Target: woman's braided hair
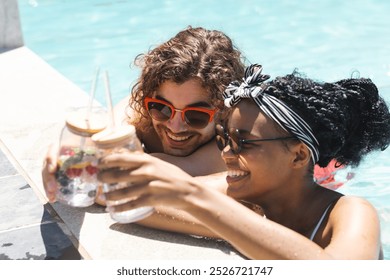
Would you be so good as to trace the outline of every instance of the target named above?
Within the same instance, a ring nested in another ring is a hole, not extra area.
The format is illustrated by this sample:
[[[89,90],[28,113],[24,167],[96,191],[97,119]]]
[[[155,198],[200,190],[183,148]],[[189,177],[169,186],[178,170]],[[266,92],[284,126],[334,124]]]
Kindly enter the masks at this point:
[[[388,107],[383,99],[379,96],[377,87],[370,79],[358,78],[345,79],[334,83],[321,83],[305,78],[295,72],[283,77],[278,77],[269,83],[266,92],[283,101],[306,121],[312,129],[314,134],[319,142],[319,151],[320,157],[318,164],[324,168],[332,159],[336,159],[338,163],[355,166],[359,164],[363,156],[372,151],[386,149],[390,142],[390,115]]]
[[[230,38],[222,32],[215,30],[209,30],[199,27],[194,29],[190,26],[182,31],[166,42],[158,46],[147,53],[138,56],[135,60],[135,64],[142,68],[141,75],[137,82],[132,89],[129,104],[132,109],[136,112],[136,118],[131,120],[138,130],[142,130],[151,127],[151,120],[143,106],[143,101],[145,97],[150,96],[157,90],[160,85],[166,81],[172,81],[179,84],[183,83],[193,78],[199,79],[202,85],[211,95],[210,102],[215,106],[222,109],[223,107],[222,93],[227,85],[233,80],[239,79],[243,76],[245,68],[240,51],[235,48]]]

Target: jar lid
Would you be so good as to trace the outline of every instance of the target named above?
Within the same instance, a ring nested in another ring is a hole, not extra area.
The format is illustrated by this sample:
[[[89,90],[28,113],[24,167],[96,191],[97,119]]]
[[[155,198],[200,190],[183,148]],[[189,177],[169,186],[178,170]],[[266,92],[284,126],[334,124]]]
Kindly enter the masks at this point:
[[[123,125],[121,126],[117,126],[112,128],[110,127],[103,130],[93,135],[91,139],[98,147],[103,148],[109,148],[122,145],[128,142],[132,137],[136,136],[136,131],[134,126],[132,125]]]
[[[66,125],[70,131],[76,134],[90,136],[94,134],[103,130],[107,125],[107,114],[103,112],[90,112],[89,116],[87,116],[87,111],[77,111],[70,114],[66,120]]]

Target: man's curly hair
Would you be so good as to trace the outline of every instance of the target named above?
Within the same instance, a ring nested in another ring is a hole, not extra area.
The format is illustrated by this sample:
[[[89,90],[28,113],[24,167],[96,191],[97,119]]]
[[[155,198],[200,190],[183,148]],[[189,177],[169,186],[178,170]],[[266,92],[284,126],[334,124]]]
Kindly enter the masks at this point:
[[[210,102],[219,109],[223,109],[222,93],[231,80],[240,79],[244,73],[244,65],[240,51],[235,48],[230,38],[220,31],[213,30],[209,30],[199,27],[195,28],[189,27],[181,31],[174,37],[145,54],[138,55],[135,60],[135,65],[140,66],[142,71],[137,83],[133,86],[129,102],[129,106],[137,115],[129,121],[136,126],[138,130],[144,130],[152,127],[151,120],[144,107],[144,101],[145,97],[150,96],[157,90],[160,85],[166,81],[171,81],[180,84],[185,82],[193,78],[197,78],[201,82],[203,87],[210,93]]]
[[[296,72],[283,77],[278,77],[269,83],[266,92],[283,101],[306,121],[312,129],[314,134],[319,142],[319,150],[320,158],[318,164],[324,168],[332,159],[336,159],[339,164],[358,166],[363,156],[372,151],[386,149],[390,142],[390,115],[388,107],[383,99],[379,96],[377,87],[370,79],[358,78],[345,79],[334,83],[321,83],[303,77]]]

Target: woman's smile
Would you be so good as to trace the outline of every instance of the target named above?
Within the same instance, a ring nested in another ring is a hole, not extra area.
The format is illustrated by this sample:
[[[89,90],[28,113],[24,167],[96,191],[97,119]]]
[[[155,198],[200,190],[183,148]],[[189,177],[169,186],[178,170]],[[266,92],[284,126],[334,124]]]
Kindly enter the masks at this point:
[[[234,183],[242,180],[246,178],[250,173],[247,171],[245,171],[237,169],[231,169],[227,171],[227,175],[226,179],[228,184]]]

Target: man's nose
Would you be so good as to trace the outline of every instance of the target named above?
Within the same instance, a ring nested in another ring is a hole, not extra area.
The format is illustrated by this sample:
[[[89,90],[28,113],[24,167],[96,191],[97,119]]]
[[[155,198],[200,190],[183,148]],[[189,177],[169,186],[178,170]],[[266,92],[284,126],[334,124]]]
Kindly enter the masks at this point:
[[[182,132],[187,130],[187,124],[182,119],[181,113],[180,111],[176,111],[172,119],[168,120],[167,125],[168,128],[174,133]]]

